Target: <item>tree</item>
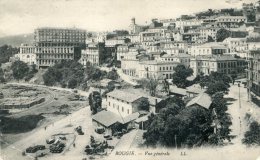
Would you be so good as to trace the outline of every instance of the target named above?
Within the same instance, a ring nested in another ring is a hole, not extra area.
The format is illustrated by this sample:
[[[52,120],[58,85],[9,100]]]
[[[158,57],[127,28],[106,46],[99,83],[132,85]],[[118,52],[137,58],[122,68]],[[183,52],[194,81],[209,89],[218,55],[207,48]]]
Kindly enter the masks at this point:
[[[213,36],[208,36],[208,42],[215,42],[215,40],[211,37]]]
[[[21,61],[16,61],[12,64],[11,68],[13,73],[13,77],[18,80],[22,79],[26,76],[29,71],[29,68],[27,64]]]
[[[144,79],[138,80],[138,83],[144,88],[148,89],[150,93],[151,96],[155,96],[156,94],[156,90],[159,83],[157,79],[153,78],[148,78],[150,79]]]
[[[229,114],[227,112],[228,108],[227,106],[227,102],[224,98],[224,94],[221,92],[216,92],[216,93],[212,95],[212,103],[210,108],[211,116],[212,117],[216,116],[216,118],[220,127],[217,132],[216,134],[218,137],[218,142],[221,143],[226,139],[230,140],[231,136],[230,135],[231,130],[230,127],[232,124],[231,118]],[[212,114],[215,112],[216,115],[214,115]],[[212,111],[214,110],[214,112]]]
[[[51,86],[58,82],[60,82],[62,79],[62,74],[58,69],[51,67],[48,68],[48,69],[43,75],[44,84],[48,86]]]
[[[227,85],[222,81],[215,81],[217,82],[209,83],[206,93],[209,93],[207,94],[212,95],[217,92],[222,92],[227,93],[229,90]]]
[[[77,85],[78,82],[77,81],[75,78],[73,78],[69,80],[68,83],[68,88],[74,89]]]
[[[98,68],[97,69],[94,65],[93,67],[89,62],[87,62],[85,70],[85,79],[90,80],[99,80],[106,75],[106,72],[102,71]]]
[[[183,65],[179,65],[177,66],[176,66],[174,70],[176,72],[173,75],[172,81],[174,85],[175,84],[177,87],[182,88],[186,88],[189,84],[189,80],[188,82],[187,77],[191,76],[193,74],[193,70],[191,68],[187,68]]]
[[[243,144],[245,144],[249,146],[260,146],[260,124],[257,122],[255,121],[251,123],[249,127],[249,130],[244,134],[244,138],[242,140]]]
[[[232,82],[234,85],[235,80],[237,77],[237,72],[236,71],[232,71],[231,74]]]
[[[9,45],[4,45],[0,47],[0,58],[1,56],[0,60],[0,64],[8,62],[10,58],[11,57],[19,52],[19,48],[15,48]]]
[[[102,98],[100,93],[96,91],[92,91],[94,92],[90,93],[88,98],[89,100],[90,110],[91,110],[93,115],[102,110]]]
[[[49,67],[48,69],[43,76],[43,78],[45,85],[52,85],[59,84],[63,87],[69,86],[67,87],[71,88],[75,88],[81,84],[82,83],[83,83],[85,75],[83,74],[85,73],[84,70],[83,65],[73,60],[62,60],[62,61],[57,63],[53,66]]]
[[[142,111],[141,110],[145,111],[149,111],[149,102],[147,98],[143,99],[140,99],[138,102],[137,107],[138,111]]]
[[[217,42],[221,42],[227,38],[231,36],[231,32],[227,30],[222,28],[223,29],[219,29],[216,34],[216,38]]]
[[[190,107],[186,108],[184,107],[170,106],[161,110],[159,114],[148,117],[149,124],[147,130],[143,135],[143,137],[147,146],[154,146],[154,147],[158,144],[168,147],[180,147],[187,146],[189,147],[200,146],[205,143],[207,143],[208,138],[212,133],[211,121],[209,112],[201,107]]]
[[[118,75],[116,70],[114,68],[113,70],[108,72],[107,77],[109,79],[114,80],[118,79],[119,76]]]
[[[0,83],[1,83],[5,82],[4,73],[1,67],[0,68]]]

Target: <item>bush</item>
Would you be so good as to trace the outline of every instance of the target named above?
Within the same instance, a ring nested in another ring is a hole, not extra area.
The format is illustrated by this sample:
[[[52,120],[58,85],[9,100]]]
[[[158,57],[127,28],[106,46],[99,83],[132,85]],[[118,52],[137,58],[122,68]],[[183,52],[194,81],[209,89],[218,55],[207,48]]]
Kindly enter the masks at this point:
[[[11,68],[13,73],[13,77],[18,80],[23,79],[29,72],[29,68],[27,64],[21,61],[16,61],[12,64]]]
[[[255,121],[251,123],[249,129],[250,130],[246,132],[244,136],[244,139],[242,139],[243,144],[245,144],[249,146],[253,146],[255,145],[260,146],[260,124],[257,122]]]
[[[74,89],[78,84],[77,80],[76,79],[73,79],[69,80],[68,84],[68,88]]]

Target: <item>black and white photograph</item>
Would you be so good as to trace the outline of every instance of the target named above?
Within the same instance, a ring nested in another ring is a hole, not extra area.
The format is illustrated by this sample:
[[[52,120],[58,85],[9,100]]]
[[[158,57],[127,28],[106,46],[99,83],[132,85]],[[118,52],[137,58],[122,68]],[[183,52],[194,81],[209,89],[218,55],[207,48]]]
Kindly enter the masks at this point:
[[[0,0],[0,160],[260,160],[260,0]]]

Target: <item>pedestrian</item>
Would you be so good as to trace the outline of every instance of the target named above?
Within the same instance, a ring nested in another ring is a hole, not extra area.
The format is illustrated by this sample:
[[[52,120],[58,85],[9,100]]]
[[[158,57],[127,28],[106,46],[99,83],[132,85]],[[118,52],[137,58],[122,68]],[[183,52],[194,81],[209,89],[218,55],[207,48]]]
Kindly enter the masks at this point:
[[[75,148],[75,143],[73,143],[73,147]]]
[[[47,128],[47,126],[45,126],[45,131]]]

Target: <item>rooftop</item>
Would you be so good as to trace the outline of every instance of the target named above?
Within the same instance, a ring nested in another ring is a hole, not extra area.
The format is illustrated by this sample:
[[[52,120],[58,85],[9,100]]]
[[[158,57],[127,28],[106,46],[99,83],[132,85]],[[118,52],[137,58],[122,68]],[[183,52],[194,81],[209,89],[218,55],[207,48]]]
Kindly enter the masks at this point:
[[[164,65],[167,64],[176,65],[180,64],[178,62],[170,61],[162,61],[150,60],[148,61],[141,61],[140,64],[155,65]]]
[[[202,60],[206,60],[221,61],[229,61],[236,60],[240,60],[240,58],[235,58],[234,56],[230,55],[199,55],[194,58],[191,59]]]
[[[171,85],[169,88],[170,92],[174,94],[182,95],[183,96],[187,95],[186,91],[188,90],[181,88],[179,88],[176,86]]]
[[[130,103],[135,101],[140,98],[143,97],[142,95],[130,93],[126,91],[120,90],[115,90],[106,94],[108,95],[106,96],[110,96],[118,99],[123,100],[127,102],[131,102]]]
[[[107,127],[111,126],[112,125],[117,122],[121,122],[122,118],[118,115],[114,113],[109,111],[104,110],[96,114],[92,117],[92,119],[98,122]]]
[[[188,102],[186,106],[188,106],[186,107],[192,106],[196,104],[207,109],[209,109],[210,106],[212,102],[211,98],[208,94],[204,93],[199,94],[197,97],[196,97],[192,99],[192,100]]]

